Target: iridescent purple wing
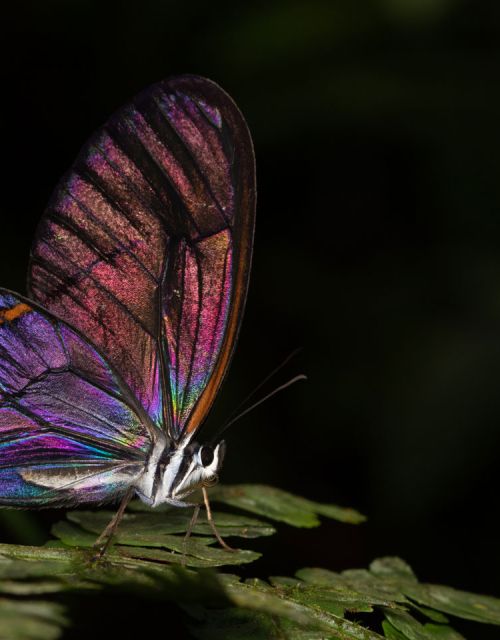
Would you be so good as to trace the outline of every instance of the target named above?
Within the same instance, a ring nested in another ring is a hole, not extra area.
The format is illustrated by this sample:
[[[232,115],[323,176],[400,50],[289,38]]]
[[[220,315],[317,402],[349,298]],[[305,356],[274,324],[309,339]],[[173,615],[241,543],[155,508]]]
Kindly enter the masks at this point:
[[[95,350],[73,330],[29,301],[0,288],[0,504],[16,506],[50,506],[109,501],[123,494],[138,475],[143,471],[150,446],[152,425],[148,428],[123,383]]]
[[[199,77],[185,76],[155,84],[114,115],[89,141],[57,188],[41,222],[33,249],[29,287],[34,298],[88,337],[120,373],[156,425],[166,430],[174,440],[194,432],[204,419],[222,382],[237,336],[246,295],[254,226],[255,190],[254,156],[248,128],[233,101],[215,84]]]

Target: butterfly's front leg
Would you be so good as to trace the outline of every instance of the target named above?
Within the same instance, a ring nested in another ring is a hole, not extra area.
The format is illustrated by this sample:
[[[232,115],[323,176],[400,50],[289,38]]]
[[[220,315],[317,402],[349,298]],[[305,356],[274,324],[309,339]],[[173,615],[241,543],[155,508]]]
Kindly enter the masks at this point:
[[[207,514],[207,520],[217,540],[222,547],[226,550],[232,552],[236,552],[237,550],[229,546],[223,539],[220,535],[217,529],[214,521],[212,515],[210,504],[208,499],[208,495],[206,487],[202,487],[202,491]]]

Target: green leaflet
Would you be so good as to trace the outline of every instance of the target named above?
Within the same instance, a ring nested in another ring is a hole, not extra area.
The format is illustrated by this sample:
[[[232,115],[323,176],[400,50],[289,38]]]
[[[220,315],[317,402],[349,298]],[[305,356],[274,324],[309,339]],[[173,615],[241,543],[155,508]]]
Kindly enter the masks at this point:
[[[242,564],[254,561],[259,558],[261,554],[248,550],[237,550],[233,553],[229,553],[221,548],[208,546],[215,541],[210,537],[192,537],[187,540],[182,536],[176,536],[167,534],[159,535],[148,534],[135,531],[133,527],[128,527],[124,530],[120,529],[115,539],[117,544],[113,547],[110,553],[115,553],[121,557],[145,559],[165,563],[182,564],[195,567],[215,567],[233,564]],[[67,522],[60,522],[53,527],[53,533],[66,545],[70,547],[86,547],[92,549],[97,536]]]
[[[347,523],[356,524],[363,522],[365,518],[362,514],[352,509],[329,504],[322,504],[300,497],[296,496],[277,488],[264,485],[254,485],[243,484],[227,486],[220,485],[211,489],[210,496],[211,500],[225,504],[281,522],[298,527],[314,527],[319,525],[319,515]]]
[[[407,596],[417,602],[430,608],[442,611],[443,613],[466,619],[500,625],[500,610],[498,604],[498,599],[457,590],[446,586],[426,584],[428,585],[417,584],[407,589]]]
[[[386,611],[386,616],[389,623],[399,633],[402,638],[410,640],[465,640],[462,636],[448,626],[431,624],[421,624],[405,611]],[[399,638],[396,634],[395,639]]]

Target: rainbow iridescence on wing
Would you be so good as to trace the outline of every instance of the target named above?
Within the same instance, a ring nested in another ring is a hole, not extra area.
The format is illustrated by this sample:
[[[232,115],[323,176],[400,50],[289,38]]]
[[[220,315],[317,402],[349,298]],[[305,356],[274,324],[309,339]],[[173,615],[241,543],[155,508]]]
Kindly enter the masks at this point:
[[[170,378],[174,423],[181,428],[185,424],[193,406],[212,373],[214,364],[221,347],[227,321],[230,285],[231,263],[232,256],[229,232],[224,230],[198,243],[195,250],[184,244],[178,258],[182,263],[182,268],[174,270],[181,275],[182,280],[173,286],[171,296],[166,300],[164,318],[167,342],[169,346]],[[178,295],[181,290],[185,292],[184,296]],[[178,320],[182,315],[182,323]]]
[[[85,488],[95,496],[112,491],[111,486],[104,486],[102,475],[126,466],[130,468],[142,462],[150,446],[150,435],[140,419],[129,405],[117,379],[99,354],[69,327],[40,311],[33,308],[10,293],[0,290],[0,446],[0,488],[3,504],[22,504],[25,499],[34,500],[38,497],[45,504],[60,504],[70,499],[72,488],[51,494],[23,478],[23,471],[29,469],[32,476],[56,468],[60,474],[67,473],[69,483],[74,482],[77,476],[99,479],[101,487],[88,484]]]

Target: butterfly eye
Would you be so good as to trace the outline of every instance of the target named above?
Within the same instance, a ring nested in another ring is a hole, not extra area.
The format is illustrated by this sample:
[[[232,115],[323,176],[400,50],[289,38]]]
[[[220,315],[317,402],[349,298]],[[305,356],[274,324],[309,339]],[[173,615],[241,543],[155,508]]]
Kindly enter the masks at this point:
[[[214,452],[211,446],[202,446],[199,454],[202,465],[205,467],[209,466],[213,461],[214,457]]]

